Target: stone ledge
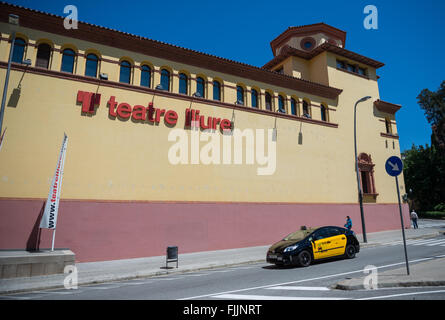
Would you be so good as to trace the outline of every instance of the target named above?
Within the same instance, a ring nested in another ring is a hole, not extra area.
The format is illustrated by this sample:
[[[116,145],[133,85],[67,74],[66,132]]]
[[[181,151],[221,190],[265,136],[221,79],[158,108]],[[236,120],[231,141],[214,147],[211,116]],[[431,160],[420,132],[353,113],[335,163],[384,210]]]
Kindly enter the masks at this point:
[[[66,265],[75,265],[75,254],[69,250],[57,250],[52,252],[50,251],[31,252],[25,251],[0,251],[0,279],[18,278],[38,276],[44,275],[59,274],[63,273]]]

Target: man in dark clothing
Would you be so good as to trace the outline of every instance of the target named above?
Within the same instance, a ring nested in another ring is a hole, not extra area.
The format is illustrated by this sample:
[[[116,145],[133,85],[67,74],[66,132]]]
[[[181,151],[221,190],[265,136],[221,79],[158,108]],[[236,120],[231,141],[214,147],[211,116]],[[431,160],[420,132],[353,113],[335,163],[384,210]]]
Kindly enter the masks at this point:
[[[352,221],[348,215],[346,219],[346,224],[343,226],[349,230],[351,230],[352,226]]]

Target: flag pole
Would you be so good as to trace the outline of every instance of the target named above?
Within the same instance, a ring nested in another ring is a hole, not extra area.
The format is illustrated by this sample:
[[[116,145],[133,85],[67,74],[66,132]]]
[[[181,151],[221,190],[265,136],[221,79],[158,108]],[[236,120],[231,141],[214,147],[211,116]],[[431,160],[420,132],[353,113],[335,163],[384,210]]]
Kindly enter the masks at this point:
[[[54,250],[55,237],[56,229],[53,229],[52,242],[52,246],[51,251],[55,251]]]

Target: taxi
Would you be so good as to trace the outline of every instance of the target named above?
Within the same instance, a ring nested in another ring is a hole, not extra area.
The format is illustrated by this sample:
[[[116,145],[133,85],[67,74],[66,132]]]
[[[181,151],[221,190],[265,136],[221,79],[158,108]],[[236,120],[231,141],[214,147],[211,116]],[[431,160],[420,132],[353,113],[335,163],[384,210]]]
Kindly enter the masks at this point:
[[[302,229],[290,234],[280,241],[274,244],[268,249],[266,257],[266,262],[278,265],[298,265],[304,267],[309,266],[312,262],[328,258],[337,257],[354,258],[360,249],[359,243],[353,231],[341,227],[333,226],[324,226],[326,227],[311,228],[307,229],[303,226]]]

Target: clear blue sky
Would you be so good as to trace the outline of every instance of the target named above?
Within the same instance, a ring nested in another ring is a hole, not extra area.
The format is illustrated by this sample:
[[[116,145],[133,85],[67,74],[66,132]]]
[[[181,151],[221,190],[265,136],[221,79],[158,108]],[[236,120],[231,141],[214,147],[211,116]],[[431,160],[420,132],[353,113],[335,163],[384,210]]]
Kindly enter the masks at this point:
[[[64,1],[44,0],[8,0],[11,3],[63,16],[64,5],[72,4],[78,8],[79,20],[111,28],[257,66],[261,66],[273,58],[269,42],[289,27],[324,22],[347,32],[346,49],[350,50],[385,63],[385,66],[378,70],[380,94],[382,100],[403,105],[402,109],[396,114],[402,151],[415,145],[430,143],[431,130],[422,111],[417,104],[417,96],[424,87],[436,91],[445,76],[445,0],[404,1],[373,0],[329,1],[324,0],[312,1],[260,1],[226,0],[222,1],[206,0],[155,1],[77,0]],[[363,8],[370,3],[378,8],[378,30],[366,30],[363,26]]]

